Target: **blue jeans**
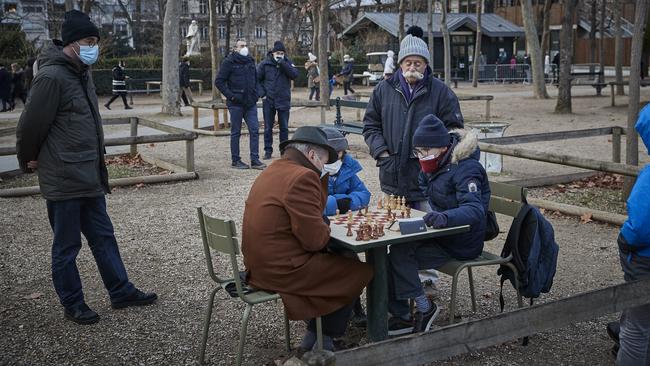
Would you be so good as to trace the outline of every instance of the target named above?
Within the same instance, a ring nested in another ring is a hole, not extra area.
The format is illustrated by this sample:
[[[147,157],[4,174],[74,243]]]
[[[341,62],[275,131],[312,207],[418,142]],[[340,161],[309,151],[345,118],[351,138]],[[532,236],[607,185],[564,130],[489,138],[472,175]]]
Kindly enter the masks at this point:
[[[273,151],[273,129],[276,114],[277,114],[280,131],[279,134],[279,143],[288,140],[288,124],[290,112],[289,110],[277,110],[271,101],[268,98],[263,100],[263,116],[265,125],[264,130],[264,149],[266,153],[271,154]]]
[[[389,261],[389,301],[388,308],[390,313],[395,316],[400,316],[407,315],[410,311],[408,300],[425,294],[418,274],[418,270],[437,268],[443,265],[453,258],[446,252],[444,248],[436,243],[434,239],[427,241],[419,241],[394,245],[390,246]]]
[[[86,237],[89,246],[94,257],[102,279],[111,299],[118,299],[132,294],[135,290],[133,283],[129,282],[125,268],[120,255],[112,224],[106,210],[106,203],[104,195],[99,197],[82,198],[59,201],[47,201],[48,216],[54,235],[52,250],[52,276],[55,289],[63,306],[68,307],[84,303],[81,281],[76,263],[76,258],[81,246],[81,232]]]
[[[231,139],[230,144],[232,161],[233,163],[241,160],[240,153],[240,140],[242,124],[242,120],[245,120],[248,127],[250,138],[250,156],[251,162],[255,162],[259,160],[259,125],[256,105],[249,107],[235,106],[233,105],[228,108],[230,114],[231,124]]]

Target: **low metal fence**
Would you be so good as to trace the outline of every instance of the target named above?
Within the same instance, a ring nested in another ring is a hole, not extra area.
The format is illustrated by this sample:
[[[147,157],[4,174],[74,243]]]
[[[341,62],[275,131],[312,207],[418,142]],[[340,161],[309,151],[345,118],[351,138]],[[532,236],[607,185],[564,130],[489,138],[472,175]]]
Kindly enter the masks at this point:
[[[526,64],[487,64],[479,66],[478,81],[482,82],[503,83],[514,83],[512,82],[528,83],[532,83],[532,71],[530,65]],[[552,83],[556,81],[558,77],[558,70],[557,65],[552,64],[550,65],[545,65],[544,72],[545,82]],[[469,80],[473,80],[473,67],[468,69]]]

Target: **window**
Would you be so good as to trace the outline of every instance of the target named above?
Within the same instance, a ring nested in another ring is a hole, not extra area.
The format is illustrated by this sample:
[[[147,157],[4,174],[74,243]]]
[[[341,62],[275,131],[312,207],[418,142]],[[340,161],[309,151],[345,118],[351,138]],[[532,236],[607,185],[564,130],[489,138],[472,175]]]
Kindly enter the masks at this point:
[[[235,2],[234,13],[237,14],[242,14],[242,9],[241,2],[236,0],[233,0],[237,2]]]
[[[39,14],[43,12],[43,8],[42,7],[34,6],[24,6],[23,8],[23,12],[26,13],[35,13]]]
[[[207,26],[203,26],[202,28],[201,26],[201,39],[208,39],[209,37],[209,28]]]
[[[207,0],[200,0],[199,3],[199,13],[202,14],[207,14],[208,7],[207,4]]]
[[[181,5],[181,13],[185,15],[188,15],[189,13],[189,9],[188,0],[182,0]]]
[[[218,0],[216,4],[216,8],[217,14],[223,14],[225,15],[227,11],[226,5],[226,1],[224,0]]]
[[[225,39],[226,37],[226,27],[223,25],[219,25],[218,28],[218,38],[221,39]]]
[[[267,46],[265,45],[258,45],[257,48],[258,54],[262,55],[266,55],[267,51]]]
[[[127,26],[127,24],[117,23],[114,26],[114,33],[117,35],[127,35],[128,31]]]
[[[239,39],[243,38],[243,32],[242,28],[239,28],[238,26],[236,33],[236,37]]]
[[[258,26],[256,26],[255,31],[255,37],[259,39],[264,38],[264,29],[262,27]]]

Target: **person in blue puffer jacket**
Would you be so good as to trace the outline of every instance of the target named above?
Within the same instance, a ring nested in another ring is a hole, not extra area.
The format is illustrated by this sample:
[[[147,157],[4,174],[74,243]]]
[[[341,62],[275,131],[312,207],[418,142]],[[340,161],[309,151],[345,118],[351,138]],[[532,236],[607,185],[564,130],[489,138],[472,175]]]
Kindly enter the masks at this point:
[[[482,252],[487,220],[487,214],[491,192],[487,175],[479,160],[478,138],[475,132],[462,129],[448,131],[443,122],[431,113],[420,121],[413,137],[414,152],[418,157],[421,168],[419,179],[420,186],[432,210],[424,216],[425,224],[436,229],[465,225],[471,226],[468,232],[432,239],[391,246],[389,255],[390,273],[389,310],[392,316],[389,321],[389,335],[399,335],[414,332],[428,331],[433,321],[439,312],[439,308],[425,294],[418,275],[418,269],[436,269],[453,259],[466,260],[478,257]],[[416,313],[411,317],[408,299],[415,299]]]
[[[339,155],[339,160],[332,164],[325,164],[325,171],[329,173],[328,198],[325,211],[325,215],[330,216],[335,215],[337,208],[342,215],[351,210],[358,210],[365,207],[369,204],[371,194],[357,175],[362,169],[361,164],[345,152],[349,147],[347,140],[338,129],[331,127],[324,127],[323,130],[327,136],[329,145],[333,147]]]
[[[650,278],[650,198],[650,165],[647,165],[640,173],[627,201],[628,218],[621,228],[618,238],[619,253],[620,261],[626,282]],[[624,310],[620,320],[620,328],[618,336],[620,345],[617,356],[617,365],[650,365],[650,304],[644,305]],[[635,128],[648,149],[650,155],[650,106],[646,106],[640,113]]]

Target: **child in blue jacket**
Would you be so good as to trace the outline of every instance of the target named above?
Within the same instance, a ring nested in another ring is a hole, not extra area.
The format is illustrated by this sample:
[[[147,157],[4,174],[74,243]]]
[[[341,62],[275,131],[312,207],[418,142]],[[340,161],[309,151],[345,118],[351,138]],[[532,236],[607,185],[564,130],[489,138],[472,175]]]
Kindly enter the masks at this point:
[[[362,169],[361,164],[345,152],[349,147],[347,140],[338,129],[331,127],[324,127],[323,131],[327,134],[329,145],[333,147],[339,154],[339,159],[334,163],[325,165],[325,171],[329,173],[328,198],[325,211],[325,215],[330,216],[335,215],[337,208],[342,215],[351,210],[358,210],[369,205],[370,197],[370,193],[364,184],[357,175]]]

